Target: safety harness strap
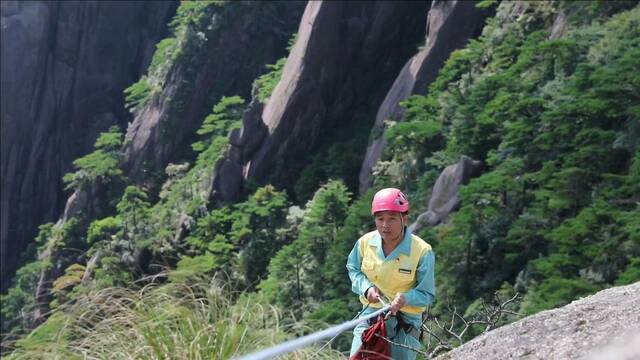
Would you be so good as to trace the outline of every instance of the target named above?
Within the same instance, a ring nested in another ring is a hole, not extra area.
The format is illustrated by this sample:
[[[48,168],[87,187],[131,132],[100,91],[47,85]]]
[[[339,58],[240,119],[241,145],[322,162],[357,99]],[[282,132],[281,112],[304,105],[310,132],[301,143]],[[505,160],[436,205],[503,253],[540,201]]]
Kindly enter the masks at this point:
[[[405,334],[409,335],[413,337],[419,341],[422,335],[422,331],[411,324],[404,321],[402,317],[403,316],[396,316],[397,320],[396,333],[397,334],[400,329],[404,330]]]

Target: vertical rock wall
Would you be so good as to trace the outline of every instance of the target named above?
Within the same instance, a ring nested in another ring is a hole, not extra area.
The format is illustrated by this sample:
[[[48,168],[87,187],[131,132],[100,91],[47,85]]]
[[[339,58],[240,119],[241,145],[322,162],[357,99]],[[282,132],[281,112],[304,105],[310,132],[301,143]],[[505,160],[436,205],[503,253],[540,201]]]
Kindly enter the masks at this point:
[[[377,113],[373,132],[383,134],[384,120],[402,120],[403,110],[399,103],[414,94],[425,94],[430,83],[436,79],[439,71],[454,50],[464,47],[469,40],[479,35],[490,12],[477,8],[475,2],[455,0],[451,1],[433,1],[427,22],[427,33],[424,47],[405,64],[391,87]],[[360,173],[360,192],[364,193],[371,184],[371,172],[386,146],[385,137],[381,135],[370,142]]]
[[[137,80],[146,69],[157,42],[166,33],[166,25],[176,8],[177,2],[65,1],[1,1],[1,98],[1,188],[0,237],[1,289],[6,290],[18,264],[19,255],[34,238],[39,224],[57,219],[66,200],[61,181],[62,176],[71,169],[71,161],[90,151],[98,134],[115,124],[125,127],[131,116],[124,108],[123,89]]]
[[[204,118],[221,96],[239,94],[245,96],[249,93],[253,79],[265,69],[265,65],[272,62],[285,51],[285,46],[299,20],[305,3],[298,1],[274,2],[259,5],[244,1],[213,8],[207,27],[209,31],[201,34],[195,48],[181,49],[186,54],[174,62],[166,58],[171,68],[164,79],[162,91],[138,112],[132,124],[128,127],[125,151],[125,170],[132,181],[154,185],[155,174],[164,170],[168,162],[174,159],[182,159],[185,153],[192,154],[190,144],[194,139],[194,135]],[[74,260],[69,252],[59,249],[47,249],[41,256],[53,265],[41,272],[35,296],[37,306],[30,319],[31,325],[37,325],[46,319],[51,298],[50,286]],[[68,200],[59,224],[63,223],[79,212],[92,218],[104,194],[99,183],[93,183],[91,189],[77,190]],[[137,261],[143,252],[133,256]]]
[[[337,132],[342,131],[351,122],[374,114],[402,66],[415,51],[423,36],[429,2],[399,1],[352,2],[348,1],[313,1],[308,4],[299,27],[297,41],[288,58],[280,81],[265,105],[255,101],[244,118],[243,129],[231,135],[232,149],[218,167],[214,182],[215,198],[222,201],[233,200],[241,191],[240,180],[250,178],[260,183],[272,183],[281,187],[291,186],[312,156],[318,145]]]
[[[267,70],[266,65],[285,55],[287,42],[295,31],[306,3],[302,1],[273,1],[261,3],[245,1],[225,3],[211,21],[205,42],[196,51],[198,57],[189,64],[181,62],[172,65],[161,93],[139,112],[127,133],[128,144],[125,149],[127,174],[138,181],[148,181],[151,173],[163,173],[168,162],[185,159],[192,155],[190,144],[196,140],[195,134],[206,116],[222,96],[239,95],[246,99],[250,96],[252,81]]]

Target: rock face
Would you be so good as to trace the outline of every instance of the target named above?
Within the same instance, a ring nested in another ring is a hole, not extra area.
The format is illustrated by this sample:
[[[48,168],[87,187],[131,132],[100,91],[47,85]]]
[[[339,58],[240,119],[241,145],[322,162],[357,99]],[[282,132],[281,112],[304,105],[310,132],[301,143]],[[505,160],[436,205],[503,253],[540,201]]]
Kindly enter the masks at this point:
[[[271,183],[281,188],[292,185],[318,145],[356,119],[374,113],[402,65],[415,51],[414,45],[424,36],[424,26],[428,10],[428,2],[397,1],[356,2],[344,1],[314,1],[307,4],[298,32],[297,41],[288,58],[280,80],[264,107],[256,100],[243,119],[243,128],[231,136],[232,149],[216,169],[215,198],[223,201],[232,200],[241,190],[236,180],[250,178],[260,183]]]
[[[636,331],[635,333],[627,334],[619,337],[610,342],[604,347],[591,352],[588,356],[584,357],[589,360],[611,359],[620,360],[635,360],[640,358],[640,331]]]
[[[71,170],[72,160],[90,151],[98,134],[115,124],[125,127],[131,116],[123,107],[123,89],[138,79],[147,67],[155,45],[166,31],[166,25],[175,10],[177,2],[146,2],[92,1],[83,2],[13,1],[1,1],[1,139],[0,143],[1,165],[0,258],[3,291],[7,288],[15,270],[21,252],[34,237],[39,224],[57,219],[66,202],[61,183],[62,175]]]
[[[167,79],[161,93],[139,112],[127,133],[128,144],[125,149],[125,166],[129,175],[139,180],[147,179],[150,172],[162,172],[168,162],[185,156],[185,149],[191,152],[190,144],[195,140],[194,136],[205,117],[222,96],[240,95],[245,99],[249,97],[253,80],[266,71],[266,65],[285,55],[286,44],[298,24],[305,5],[304,1],[275,1],[258,4],[249,2],[230,2],[221,7],[212,20],[210,33],[205,35],[206,40],[199,48],[191,64],[181,62],[174,64],[167,75]]]
[[[450,213],[456,210],[459,206],[458,190],[460,186],[468,183],[470,179],[479,175],[483,166],[481,162],[472,160],[469,157],[463,156],[458,163],[449,166],[445,168],[438,178],[433,188],[427,211],[419,215],[415,223],[410,228],[412,232],[417,232],[424,226],[434,226],[446,219]]]
[[[561,308],[542,312],[486,333],[451,351],[437,358],[443,360],[484,359],[585,359],[640,359],[640,343],[631,341],[640,333],[640,282],[631,285],[604,290],[596,294],[573,302]]]
[[[398,103],[415,94],[425,94],[430,83],[436,79],[439,71],[454,50],[464,47],[469,40],[479,35],[490,12],[486,10],[478,9],[474,1],[433,1],[429,13],[425,43],[424,47],[405,64],[391,87],[377,113],[373,132],[382,134],[385,120],[401,120],[403,116],[403,109]],[[360,172],[360,192],[364,193],[371,185],[371,178],[372,170],[382,153],[386,145],[385,137],[381,136],[372,141],[369,145]]]
[[[224,94],[234,94],[250,88],[251,81],[265,64],[274,61],[278,54],[278,49],[283,50],[292,30],[296,14],[301,14],[304,4],[299,2],[281,2],[258,7],[250,6],[247,12],[247,3],[234,3],[227,14],[228,18],[223,18],[220,23],[221,31],[200,49],[206,58],[199,59],[202,66],[197,73],[195,84],[185,84],[185,72],[194,72],[182,62],[174,65],[162,93],[143,109],[136,117],[127,134],[129,145],[125,147],[126,161],[130,176],[143,181],[148,172],[163,169],[175,153],[185,146],[183,142],[188,141],[201,123],[205,113],[211,111],[212,95],[216,100]],[[31,325],[38,325],[46,319],[49,303],[51,299],[50,288],[54,280],[61,276],[73,257],[61,250],[47,250],[40,256],[54,265],[41,272],[35,296],[37,306],[30,319]],[[93,183],[89,189],[76,190],[69,198],[57,226],[61,226],[74,215],[82,213],[93,219],[100,210],[100,204],[105,202],[100,183]],[[128,266],[145,268],[150,256],[148,249],[138,249],[123,260]],[[270,12],[276,15],[276,24],[256,39],[252,36],[261,29],[255,26]],[[180,217],[174,241],[179,242],[188,232],[194,220],[185,215]],[[169,99],[178,95],[179,91],[188,94],[189,101],[187,105],[182,104],[179,111],[175,102]],[[260,56],[249,57],[247,51],[255,51],[260,45],[265,47]],[[225,71],[230,71],[238,77],[218,82]],[[174,128],[169,138],[166,133],[168,128]],[[248,58],[234,64],[237,58]],[[235,39],[242,45],[233,45]]]

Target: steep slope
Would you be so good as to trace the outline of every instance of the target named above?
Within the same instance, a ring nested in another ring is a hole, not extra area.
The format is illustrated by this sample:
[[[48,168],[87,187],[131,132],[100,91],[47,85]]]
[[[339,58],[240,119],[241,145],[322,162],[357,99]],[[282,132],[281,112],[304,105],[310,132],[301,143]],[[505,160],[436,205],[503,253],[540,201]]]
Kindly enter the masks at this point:
[[[243,121],[243,129],[232,135],[232,149],[217,171],[216,196],[219,200],[234,200],[242,190],[240,179],[250,179],[260,184],[271,183],[279,187],[291,187],[320,145],[359,121],[366,121],[377,108],[402,65],[415,51],[414,45],[423,37],[428,7],[428,2],[381,1],[377,2],[348,2],[318,1],[309,3],[299,27],[297,40],[283,69],[282,77],[265,105],[255,100]]]
[[[137,115],[125,145],[128,178],[121,176],[121,134],[109,132],[97,146],[99,171],[87,177],[95,183],[77,182],[62,221],[41,231],[38,260],[21,268],[14,287],[2,299],[3,333],[19,340],[29,330],[28,315],[45,323],[17,345],[27,352],[67,345],[59,339],[87,340],[86,346],[107,337],[106,353],[117,347],[146,349],[129,340],[129,329],[140,322],[127,320],[117,340],[91,328],[70,329],[61,318],[70,313],[98,315],[81,307],[85,296],[115,286],[133,288],[158,281],[181,293],[203,277],[207,294],[223,276],[234,289],[246,290],[247,299],[254,305],[287,309],[287,328],[297,332],[298,319],[336,323],[353,317],[359,307],[345,272],[345,258],[358,237],[373,226],[370,210],[372,190],[353,198],[358,179],[326,181],[328,172],[307,182],[305,192],[296,189],[323,150],[329,154],[321,166],[365,150],[371,124],[396,75],[424,38],[418,12],[409,16],[393,2],[310,2],[289,59],[281,59],[254,83],[253,102],[241,121],[244,101],[238,97],[218,97],[231,88],[206,73],[225,75],[212,56],[233,69],[238,62],[255,71],[244,50],[225,52],[230,37],[269,32],[259,26],[266,18],[278,27],[292,17],[275,2],[183,2],[172,25],[177,35],[159,43],[148,73],[127,91],[127,101]],[[419,233],[437,252],[437,294],[433,316],[443,316],[448,299],[465,315],[472,315],[494,291],[525,293],[519,312],[534,313],[561,306],[607,287],[640,281],[639,217],[640,175],[638,50],[640,13],[636,2],[503,2],[478,38],[452,54],[425,95],[410,96],[405,103],[404,122],[385,122],[384,139],[388,143],[376,165],[375,187],[397,186],[406,191],[412,203],[411,216],[430,209],[417,224],[440,225],[420,228]],[[175,356],[174,339],[198,355],[215,352],[206,338],[201,348],[193,345],[193,332],[176,330],[169,324],[170,334],[162,338],[162,326],[155,326],[138,339],[153,345],[157,357]],[[184,312],[167,305],[175,300],[167,299],[143,318],[163,318],[169,311],[184,321]],[[337,142],[362,137],[355,147],[333,147]],[[285,191],[293,185],[296,194],[315,194],[309,203]],[[214,316],[206,319],[203,329],[222,328]],[[126,307],[145,309],[147,300],[126,301]],[[282,46],[291,34],[280,30],[272,32]],[[115,189],[110,199],[101,199],[100,185]],[[236,200],[248,195],[245,201],[221,204],[210,200]],[[93,203],[103,203],[105,211],[92,211]],[[427,4],[405,3],[409,10]],[[345,337],[332,344],[349,346]],[[78,179],[88,179],[78,166]],[[195,136],[195,125],[205,119]]]
[[[485,20],[491,12],[477,7],[475,2],[467,1],[433,1],[429,13],[426,36],[424,47],[407,62],[398,75],[377,112],[374,127],[372,134],[378,134],[369,145],[359,174],[360,186],[360,193],[366,192],[372,182],[371,175],[372,169],[380,157],[386,145],[385,139],[383,135],[385,126],[384,121],[389,120],[397,121],[402,120],[404,110],[399,103],[414,94],[425,94],[430,83],[435,80],[439,71],[449,57],[452,51],[464,47],[470,38],[478,37],[484,25]]]
[[[240,1],[227,3],[206,14],[209,18],[185,33],[179,61],[167,61],[168,70],[158,80],[163,86],[138,112],[127,133],[128,144],[125,148],[125,166],[129,175],[139,180],[149,181],[154,174],[162,173],[168,162],[191,157],[190,143],[195,139],[194,134],[213,105],[223,96],[239,95],[248,99],[253,80],[265,70],[265,66],[284,54],[286,44],[298,23],[305,5],[305,1],[275,1],[256,6],[253,2]]]
[[[602,347],[626,335],[640,333],[640,281],[631,285],[604,290],[560,308],[542,312],[489,332],[437,358],[443,360],[488,359],[511,359],[515,358],[536,359],[574,359],[593,358],[590,354],[600,351]],[[606,353],[598,352],[599,359],[630,359],[640,357],[640,343],[627,342],[619,345],[628,347],[623,351],[619,349],[609,349]]]
[[[174,37],[163,40],[158,47],[147,73],[134,87],[148,81],[159,86],[148,91],[148,99],[133,106],[136,116],[129,128],[122,151],[124,155],[124,169],[131,182],[145,184],[148,188],[158,190],[168,162],[172,160],[183,160],[191,154],[190,144],[195,138],[194,134],[214,102],[225,94],[244,94],[248,92],[252,81],[264,68],[265,64],[274,60],[281,54],[305,3],[289,2],[272,2],[259,7],[249,2],[215,3],[186,3],[179,8],[173,22]],[[95,179],[88,184],[78,185],[68,201],[56,229],[72,226],[80,233],[85,233],[91,221],[107,215],[115,209],[107,204],[110,200],[105,195],[114,185],[114,181]],[[75,262],[84,262],[83,256],[72,255],[56,241],[50,241],[38,257],[53,265],[41,269],[36,288],[35,307],[31,322],[36,324],[46,319],[53,281],[64,274],[64,269]],[[137,263],[149,249],[142,246],[136,248],[133,263]],[[172,227],[175,219],[160,221],[159,227]],[[168,49],[162,46],[163,42],[171,44]],[[260,51],[256,56],[252,51]]]
[[[131,116],[124,108],[123,89],[139,78],[148,65],[156,43],[165,30],[167,21],[176,7],[175,2],[93,2],[3,1],[1,5],[1,125],[1,201],[0,222],[1,290],[5,291],[18,263],[20,253],[33,241],[38,225],[56,219],[64,205],[65,196],[61,183],[62,175],[70,170],[72,160],[88,152],[99,133],[116,124],[124,128]]]

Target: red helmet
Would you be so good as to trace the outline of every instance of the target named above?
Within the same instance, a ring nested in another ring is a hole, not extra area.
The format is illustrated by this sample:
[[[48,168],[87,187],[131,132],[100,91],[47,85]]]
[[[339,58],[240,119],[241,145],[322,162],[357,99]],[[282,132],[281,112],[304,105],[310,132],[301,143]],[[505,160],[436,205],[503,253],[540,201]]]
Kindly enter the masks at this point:
[[[405,213],[409,211],[409,202],[407,198],[399,189],[393,188],[386,188],[378,191],[375,195],[372,202],[371,213],[374,214],[381,211],[394,211],[402,213]]]

